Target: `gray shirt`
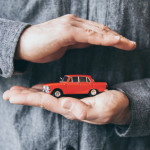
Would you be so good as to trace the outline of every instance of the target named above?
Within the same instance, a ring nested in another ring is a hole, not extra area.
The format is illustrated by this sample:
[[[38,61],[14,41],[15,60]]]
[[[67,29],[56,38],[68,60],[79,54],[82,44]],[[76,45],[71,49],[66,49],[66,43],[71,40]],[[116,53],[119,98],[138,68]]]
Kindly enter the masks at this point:
[[[0,72],[2,77],[0,77],[0,150],[134,150],[146,150],[150,149],[150,81],[150,16],[149,12],[150,8],[150,4],[149,0],[126,0],[122,1],[118,0],[44,0],[32,0],[28,1],[18,0],[0,0]],[[97,81],[105,81],[112,85],[116,89],[124,91],[128,97],[130,102],[130,107],[132,115],[131,123],[126,126],[119,126],[111,124],[105,125],[94,125],[66,119],[60,115],[44,110],[40,108],[25,106],[14,105],[2,99],[3,92],[14,85],[20,85],[29,87],[35,84],[42,83],[57,82],[61,76],[66,74],[90,74]],[[71,13],[83,18],[95,21],[106,25],[126,37],[137,42],[137,49],[131,52],[127,52],[110,47],[96,46],[89,47],[85,50],[71,50],[66,53],[64,57],[57,61],[44,64],[36,64],[30,63],[26,71],[23,75],[14,75],[14,55],[17,43],[21,33],[30,24],[36,24],[50,20],[69,13]]]

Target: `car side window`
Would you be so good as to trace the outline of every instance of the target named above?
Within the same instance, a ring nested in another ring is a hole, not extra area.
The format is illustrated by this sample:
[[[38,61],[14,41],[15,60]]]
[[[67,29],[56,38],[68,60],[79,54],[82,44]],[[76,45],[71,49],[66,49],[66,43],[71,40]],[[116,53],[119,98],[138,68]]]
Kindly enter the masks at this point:
[[[86,82],[86,77],[79,77],[81,83],[82,82]]]
[[[73,82],[78,82],[78,77],[72,77]]]
[[[90,80],[88,77],[86,79],[88,80],[85,82],[90,82]]]
[[[72,76],[69,81],[69,82],[73,82]]]

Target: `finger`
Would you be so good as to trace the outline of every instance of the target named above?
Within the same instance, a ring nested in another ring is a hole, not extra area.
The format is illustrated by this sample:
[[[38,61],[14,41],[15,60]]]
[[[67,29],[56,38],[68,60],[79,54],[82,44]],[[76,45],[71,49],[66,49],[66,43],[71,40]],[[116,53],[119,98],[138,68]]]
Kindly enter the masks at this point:
[[[103,24],[98,23],[93,21],[87,20],[80,18],[76,18],[77,21],[80,22],[80,25],[79,24],[78,22],[78,25],[76,21],[76,25],[79,26],[83,25],[81,26],[84,28],[89,28],[97,32],[108,32],[112,34],[118,36],[116,35],[121,36],[121,35],[116,32],[112,30],[107,26],[106,26]]]
[[[42,98],[42,94],[39,93],[41,92],[37,93],[30,92],[26,93],[18,93],[16,92],[15,94],[11,95],[9,99],[10,103],[21,105],[35,106],[40,107],[41,107],[41,104],[39,100],[40,99]]]
[[[133,41],[131,41],[125,38],[126,37],[121,37],[121,39],[119,43],[113,45],[113,47],[115,47],[119,49],[128,50],[134,50],[136,47],[136,43]]]
[[[53,112],[58,113],[65,116],[66,117],[73,120],[82,120],[86,119],[87,115],[87,111],[88,112],[90,108],[87,105],[80,101],[74,98],[62,98],[58,99],[50,95],[46,94],[42,92],[34,92],[34,93],[30,91],[27,93],[23,93],[23,91],[18,91],[14,94],[15,93],[9,95],[11,95],[9,99],[10,102],[14,104],[25,105],[32,106],[41,107],[48,110]],[[10,92],[12,92],[11,90]]]
[[[79,43],[87,43],[97,45],[111,46],[116,44],[120,42],[120,38],[122,37],[119,36],[115,36],[111,34],[108,34],[98,33],[90,29],[85,29],[85,30],[80,28],[74,27],[73,34],[73,40]]]
[[[29,93],[33,92],[31,93],[36,92],[38,91],[35,89],[30,88],[20,87],[21,88],[17,87],[19,88],[13,88],[10,90],[5,91],[3,94],[3,99],[5,100],[9,100],[10,98],[11,97],[17,94],[24,93]]]
[[[26,90],[9,90],[5,92],[4,97],[4,98],[9,100],[11,103],[21,105],[25,105],[32,106],[41,107],[48,110],[56,113],[63,114],[64,109],[62,109],[60,102],[58,99],[48,94],[46,94],[43,92],[38,92],[38,90],[32,89],[33,88]]]
[[[39,84],[32,86],[33,89],[42,90],[43,90],[43,84]]]
[[[120,49],[127,50],[132,50],[136,48],[136,43],[120,35],[106,26],[102,24],[101,24],[91,21],[78,18],[80,19],[77,21],[82,20],[79,22],[74,22],[74,25],[77,27],[81,28],[85,30],[94,31],[98,33],[103,33],[101,34],[107,35],[120,36],[120,40],[121,38],[120,42],[117,43],[113,45],[111,45],[111,42],[110,45],[106,45],[107,46],[113,46]],[[105,44],[103,45],[105,46]]]
[[[12,96],[11,95],[18,93],[20,93],[22,91],[18,89],[17,91],[13,90],[8,90],[3,93],[3,99],[6,100],[10,100],[8,99]],[[15,92],[14,93],[14,91],[15,91]]]
[[[37,107],[44,107],[44,105],[45,103],[44,103],[44,99],[47,99],[43,97],[46,95],[46,96],[50,96],[48,94],[45,94],[43,92],[32,92],[30,90],[26,91],[27,90],[19,91],[19,90],[17,91],[17,90],[16,91],[8,91],[10,96],[9,99],[10,102],[14,104],[19,104],[19,105],[37,106]],[[44,94],[44,96],[43,95]],[[43,104],[42,103],[43,103]]]
[[[77,26],[75,27],[79,27],[85,29],[90,29],[96,32],[106,32],[113,33],[115,35],[120,35],[114,32],[108,27],[103,24],[101,24],[88,20],[84,20],[86,19],[79,18],[78,20],[73,22],[72,25]]]
[[[81,101],[80,101],[74,98],[64,98],[62,101],[62,106],[67,110],[64,116],[68,118],[73,120],[77,120],[86,122],[94,124],[104,124],[108,122],[107,116],[105,117],[101,114],[99,110],[95,110],[93,106],[94,105],[96,104],[92,103],[94,104],[90,103],[91,104]],[[86,98],[88,99],[83,99],[89,101],[94,101],[93,97],[92,99],[90,98]]]
[[[60,114],[66,117],[67,118],[71,119],[74,118],[75,120],[75,117],[71,114],[68,115],[68,113],[61,105],[61,101],[54,97],[50,95],[46,94],[42,93],[44,92],[32,93],[32,92],[30,93],[17,93],[11,97],[10,97],[9,101],[14,104],[22,105],[26,105],[31,106],[40,107],[49,111]]]
[[[18,90],[25,89],[29,89],[27,87],[19,86],[18,85],[11,87],[10,90],[15,90],[20,89]]]
[[[112,30],[107,26],[106,26],[103,24],[98,23],[93,21],[87,20],[77,17],[76,17],[73,19],[79,22],[80,22],[80,24],[85,25],[85,29],[87,27],[92,29],[98,32],[103,32],[101,31],[109,32],[117,36],[118,35],[120,35],[118,33]],[[79,24],[78,22],[78,25],[76,21],[76,25],[79,26]],[[75,26],[75,21],[74,24]]]
[[[89,106],[77,99],[69,97],[65,97],[67,98],[61,98],[61,103],[62,107],[66,110],[65,115],[68,118],[74,120],[78,120],[82,121],[87,119],[88,117],[88,112],[89,112],[91,108]]]
[[[48,94],[46,94],[42,92],[32,92],[33,89],[30,90],[9,90],[9,101],[14,104],[24,105],[40,107],[53,112],[56,113],[60,114],[69,119],[74,120],[78,120],[91,123],[94,122],[96,123],[100,121],[95,120],[100,117],[97,117],[97,113],[93,108],[79,100],[74,98],[62,98],[58,99]],[[101,121],[102,123],[104,122],[102,121]]]
[[[68,49],[83,48],[85,48],[91,46],[91,44],[85,43],[77,43],[77,44],[69,46]]]

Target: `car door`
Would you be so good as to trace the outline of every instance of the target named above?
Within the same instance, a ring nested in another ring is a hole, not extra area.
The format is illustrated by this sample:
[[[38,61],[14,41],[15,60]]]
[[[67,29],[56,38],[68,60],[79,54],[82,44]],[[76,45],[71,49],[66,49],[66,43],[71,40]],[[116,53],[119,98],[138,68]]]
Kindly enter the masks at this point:
[[[68,93],[66,94],[80,94],[80,90],[79,77],[77,76],[73,76],[75,77],[71,77],[68,83],[67,88]]]
[[[83,94],[88,94],[91,89],[91,83],[89,78],[87,77],[81,77],[83,76],[79,77],[80,85],[80,93]]]

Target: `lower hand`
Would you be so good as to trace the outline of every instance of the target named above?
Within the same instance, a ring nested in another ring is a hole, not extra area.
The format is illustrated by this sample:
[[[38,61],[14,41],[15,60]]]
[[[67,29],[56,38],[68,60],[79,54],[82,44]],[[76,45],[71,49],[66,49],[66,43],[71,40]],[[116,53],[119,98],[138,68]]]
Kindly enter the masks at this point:
[[[69,119],[73,120],[77,120],[93,124],[97,124],[100,125],[105,124],[112,123],[120,125],[129,124],[130,120],[129,99],[121,92],[114,90],[108,90],[104,92],[93,97],[83,98],[84,99],[79,99],[68,97],[63,97],[58,99],[52,96],[41,91],[42,87],[41,85],[38,85],[31,88],[27,88],[18,86],[13,87],[9,90],[7,91],[3,94],[3,98],[10,101],[10,103],[22,105],[26,105],[40,107],[52,112],[60,114]]]
[[[108,27],[98,23],[80,18],[70,14],[43,23],[31,26],[24,30],[19,40],[15,56],[15,58],[38,63],[44,63],[56,60],[62,57],[68,49],[75,48],[83,48],[88,46],[92,44],[96,45],[111,46],[121,49],[126,50],[132,50],[136,48],[136,43],[131,41],[108,28]]]

